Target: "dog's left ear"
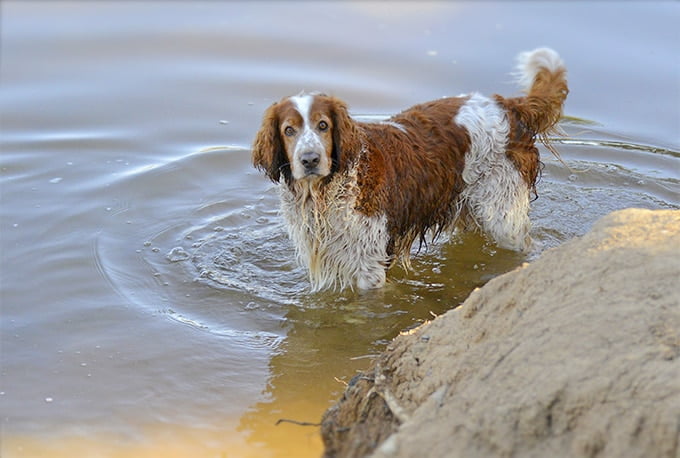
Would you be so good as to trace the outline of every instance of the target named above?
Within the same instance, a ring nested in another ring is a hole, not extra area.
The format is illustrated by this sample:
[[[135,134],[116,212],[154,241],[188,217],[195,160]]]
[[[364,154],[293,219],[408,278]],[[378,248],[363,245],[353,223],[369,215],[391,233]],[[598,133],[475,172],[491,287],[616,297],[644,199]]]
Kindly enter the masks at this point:
[[[279,183],[282,173],[287,182],[290,180],[290,166],[279,134],[278,104],[274,103],[265,111],[260,129],[256,135],[253,145],[252,152],[252,157],[253,165],[258,169],[263,171],[273,182]]]
[[[349,115],[346,104],[337,98],[329,97],[329,101],[331,109],[331,114],[333,125],[333,150],[332,154],[334,170],[339,171],[346,170],[354,161],[359,154],[362,147],[358,129],[354,121]]]

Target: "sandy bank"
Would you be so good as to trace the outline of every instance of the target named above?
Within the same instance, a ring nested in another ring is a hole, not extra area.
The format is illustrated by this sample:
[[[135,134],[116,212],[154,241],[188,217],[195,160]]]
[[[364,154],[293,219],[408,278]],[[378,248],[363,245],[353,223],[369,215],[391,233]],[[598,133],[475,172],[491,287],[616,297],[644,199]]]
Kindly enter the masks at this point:
[[[327,456],[424,457],[479,456],[632,456],[678,457],[680,453],[680,211],[655,211],[628,209],[603,217],[588,234],[542,254],[538,260],[498,277],[472,293],[462,306],[407,334],[396,338],[368,372],[354,378],[340,401],[324,414],[322,430]]]

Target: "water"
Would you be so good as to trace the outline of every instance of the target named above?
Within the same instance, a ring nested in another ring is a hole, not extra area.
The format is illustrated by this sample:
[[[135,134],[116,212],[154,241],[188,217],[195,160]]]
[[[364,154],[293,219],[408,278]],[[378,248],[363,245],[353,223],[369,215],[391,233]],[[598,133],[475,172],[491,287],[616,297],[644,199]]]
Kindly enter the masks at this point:
[[[460,304],[472,289],[538,255],[540,251],[584,233],[598,217],[621,207],[680,208],[680,174],[678,29],[679,7],[673,2],[580,3],[468,3],[64,2],[2,2],[0,77],[1,128],[0,183],[1,291],[0,326],[0,453],[3,457],[118,456],[318,456],[322,447],[316,428],[276,422],[281,418],[315,423],[352,377],[399,332]],[[568,135],[557,143],[564,165],[542,149],[545,166],[532,212],[537,249],[527,256],[497,249],[478,236],[456,234],[429,246],[413,257],[413,271],[392,270],[385,290],[367,293],[309,293],[304,272],[294,263],[293,250],[278,216],[275,187],[251,167],[249,147],[266,106],[283,96],[305,90],[322,90],[343,97],[356,115],[385,116],[418,102],[474,90],[515,94],[509,75],[516,53],[544,44],[559,50],[568,65],[571,91],[562,125]]]

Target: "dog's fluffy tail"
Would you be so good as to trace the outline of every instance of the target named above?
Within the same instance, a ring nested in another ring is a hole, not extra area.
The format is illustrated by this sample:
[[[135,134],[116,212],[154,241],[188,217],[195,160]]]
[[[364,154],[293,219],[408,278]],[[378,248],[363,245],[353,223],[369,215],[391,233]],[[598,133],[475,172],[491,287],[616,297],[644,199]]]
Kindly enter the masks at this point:
[[[540,48],[522,53],[517,58],[518,82],[526,93],[518,107],[520,118],[536,135],[544,135],[553,131],[561,117],[564,103],[568,93],[568,89],[566,77],[566,68],[562,59],[554,50],[547,48]]]

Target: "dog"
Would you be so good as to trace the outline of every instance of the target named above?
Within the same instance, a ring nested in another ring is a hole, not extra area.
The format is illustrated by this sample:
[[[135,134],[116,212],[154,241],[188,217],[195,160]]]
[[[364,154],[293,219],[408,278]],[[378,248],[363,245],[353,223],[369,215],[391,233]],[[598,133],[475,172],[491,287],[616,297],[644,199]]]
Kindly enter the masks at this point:
[[[267,108],[252,147],[253,165],[279,186],[281,210],[300,263],[307,269],[312,290],[358,288],[362,290],[380,288],[385,284],[387,270],[398,259],[408,269],[411,246],[417,238],[422,243],[456,227],[484,232],[500,247],[518,251],[527,250],[531,243],[528,211],[541,165],[536,139],[547,144],[547,134],[552,133],[561,117],[568,90],[564,62],[553,49],[541,48],[518,55],[518,82],[524,92],[522,96],[510,98],[495,95],[488,97],[475,93],[431,101],[413,106],[383,122],[358,122],[349,115],[347,105],[336,97],[319,93],[305,93],[285,98]]]

